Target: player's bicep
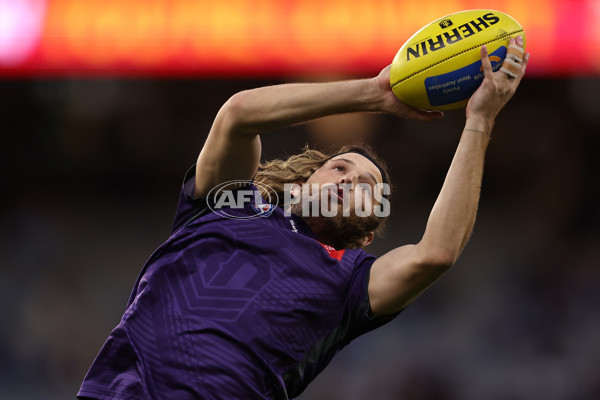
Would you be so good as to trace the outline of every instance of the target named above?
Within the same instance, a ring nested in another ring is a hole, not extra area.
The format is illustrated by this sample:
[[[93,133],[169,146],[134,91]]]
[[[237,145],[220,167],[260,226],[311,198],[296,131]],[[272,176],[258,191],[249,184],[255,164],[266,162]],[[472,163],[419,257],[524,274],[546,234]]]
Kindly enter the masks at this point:
[[[195,188],[194,193],[195,197],[205,197],[212,188],[224,182],[232,180],[248,180],[253,178],[257,170],[260,161],[261,147],[259,135],[246,129],[240,122],[236,110],[236,105],[229,100],[221,109],[217,115],[206,141],[198,157],[196,167]]]
[[[431,261],[427,254],[423,254],[423,249],[416,245],[407,245],[392,250],[376,260],[372,265],[368,288],[371,309],[374,314],[385,315],[396,313],[407,306],[447,270],[447,266],[441,265]]]

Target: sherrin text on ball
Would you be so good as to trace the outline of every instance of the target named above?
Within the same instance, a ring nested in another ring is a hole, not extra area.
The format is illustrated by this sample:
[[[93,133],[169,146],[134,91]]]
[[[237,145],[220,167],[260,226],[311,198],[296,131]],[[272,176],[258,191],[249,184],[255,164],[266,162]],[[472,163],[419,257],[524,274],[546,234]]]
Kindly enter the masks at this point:
[[[446,110],[465,107],[469,98],[479,86],[484,76],[481,65],[480,52],[482,44],[487,46],[490,60],[494,71],[500,69],[507,53],[509,39],[521,35],[525,41],[523,29],[519,23],[509,15],[495,10],[479,9],[458,12],[445,16],[426,25],[405,42],[393,60],[390,73],[390,84],[395,95],[404,102],[416,108]]]

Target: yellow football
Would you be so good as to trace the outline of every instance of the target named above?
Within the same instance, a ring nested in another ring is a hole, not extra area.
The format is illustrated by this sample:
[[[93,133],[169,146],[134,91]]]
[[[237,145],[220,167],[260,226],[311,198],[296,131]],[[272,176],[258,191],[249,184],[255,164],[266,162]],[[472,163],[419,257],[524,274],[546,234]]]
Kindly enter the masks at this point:
[[[404,102],[416,108],[446,110],[464,107],[483,79],[480,51],[482,45],[487,45],[490,61],[494,71],[500,69],[507,52],[509,39],[521,35],[525,41],[523,29],[517,21],[505,13],[493,10],[483,9],[463,11],[451,14],[430,23],[413,35],[400,49],[393,60],[390,72],[390,84],[395,95]]]

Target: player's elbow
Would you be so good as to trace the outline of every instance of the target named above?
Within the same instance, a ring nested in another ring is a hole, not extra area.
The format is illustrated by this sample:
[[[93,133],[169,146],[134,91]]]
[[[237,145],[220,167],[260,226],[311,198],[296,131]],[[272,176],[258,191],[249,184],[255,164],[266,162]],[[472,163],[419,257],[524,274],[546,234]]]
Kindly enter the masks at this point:
[[[442,247],[424,246],[420,246],[419,253],[419,264],[426,267],[437,270],[441,273],[446,271],[455,264],[459,256],[459,252],[448,248]]]
[[[254,121],[256,116],[251,107],[252,105],[252,101],[247,91],[243,91],[235,94],[226,101],[221,108],[216,118],[215,122],[226,126],[227,130],[234,133],[247,134],[256,134],[257,130],[253,128],[255,124]]]

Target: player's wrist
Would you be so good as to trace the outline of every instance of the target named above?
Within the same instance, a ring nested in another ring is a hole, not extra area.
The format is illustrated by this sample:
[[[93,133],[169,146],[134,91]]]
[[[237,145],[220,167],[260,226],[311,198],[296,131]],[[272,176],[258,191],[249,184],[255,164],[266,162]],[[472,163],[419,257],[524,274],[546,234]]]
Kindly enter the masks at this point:
[[[483,116],[477,115],[468,116],[465,124],[464,131],[472,131],[481,133],[487,135],[491,133],[492,128],[494,124],[494,119],[490,117]]]
[[[367,91],[369,94],[369,100],[366,111],[381,113],[394,114],[396,106],[399,101],[392,92],[389,84],[389,80],[384,80],[379,76],[368,80],[369,89]]]
[[[330,104],[332,111],[327,114],[340,113],[365,112],[371,112],[380,111],[381,96],[380,91],[373,82],[373,79],[358,79],[333,82],[327,85],[334,85],[330,87],[329,91],[333,90],[336,93],[325,93],[320,95],[323,101]]]
[[[361,84],[365,85],[361,91],[361,108],[363,108],[363,111],[370,112],[385,112],[385,90],[382,88],[378,78],[371,78],[369,79],[361,80]]]

